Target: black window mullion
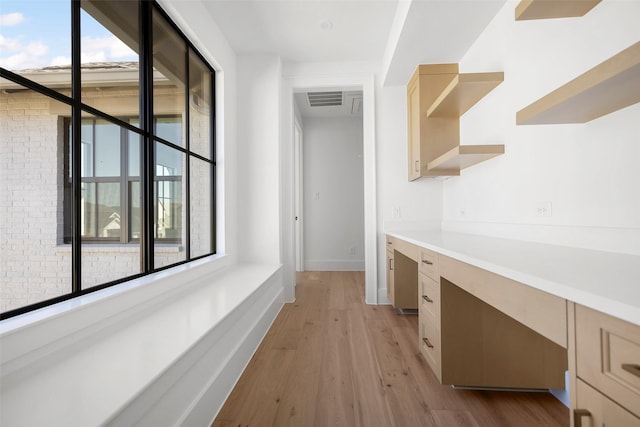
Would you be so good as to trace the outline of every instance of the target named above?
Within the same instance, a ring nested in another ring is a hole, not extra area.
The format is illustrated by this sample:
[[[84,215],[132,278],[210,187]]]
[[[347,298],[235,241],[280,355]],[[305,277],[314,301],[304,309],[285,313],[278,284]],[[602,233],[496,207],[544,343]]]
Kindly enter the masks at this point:
[[[182,225],[185,227],[185,241],[184,243],[186,260],[190,260],[190,222],[191,212],[190,207],[191,203],[190,188],[190,162],[191,158],[190,153],[190,110],[189,106],[190,90],[190,54],[190,47],[185,50],[185,76],[186,80],[185,85],[185,138],[185,146],[186,150],[185,157],[184,177],[185,187],[185,208],[185,224]]]
[[[153,237],[154,227],[154,209],[153,205],[154,189],[154,144],[152,136],[153,132],[153,89],[152,14],[152,2],[142,1],[140,5],[140,71],[141,75],[140,126],[143,131],[142,142],[142,161],[140,173],[141,185],[141,216],[142,220],[141,229],[141,260],[143,272],[151,272],[154,267],[154,241]]]
[[[209,120],[210,122],[210,141],[211,147],[210,156],[212,160],[211,167],[211,200],[210,204],[211,214],[211,245],[210,249],[211,253],[217,253],[217,241],[216,243],[217,233],[216,229],[217,221],[217,216],[216,211],[217,207],[216,198],[216,97],[216,76],[215,72],[210,72],[211,84],[211,111]]]
[[[81,71],[80,67],[81,37],[80,19],[81,13],[80,0],[71,0],[71,29],[72,35],[71,39],[72,73],[72,97],[73,101],[72,112],[72,191],[73,195],[71,203],[72,209],[72,294],[80,294],[82,287],[81,281],[82,275],[81,250],[81,197],[81,129],[82,125],[81,118]]]

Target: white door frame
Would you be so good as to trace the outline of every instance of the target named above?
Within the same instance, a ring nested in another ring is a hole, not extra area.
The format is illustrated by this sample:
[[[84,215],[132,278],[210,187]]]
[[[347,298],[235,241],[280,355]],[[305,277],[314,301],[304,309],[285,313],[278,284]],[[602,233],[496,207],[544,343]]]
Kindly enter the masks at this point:
[[[295,212],[295,224],[296,228],[295,232],[296,248],[296,271],[300,272],[304,270],[304,222],[303,208],[304,204],[303,193],[303,164],[303,130],[296,115],[294,117],[294,171],[294,190]]]
[[[283,265],[284,293],[285,301],[295,301],[295,225],[294,178],[295,160],[293,134],[295,116],[294,111],[294,92],[303,92],[311,89],[352,88],[363,91],[363,152],[364,174],[364,206],[365,216],[364,220],[365,270],[365,300],[367,304],[378,304],[377,261],[377,220],[376,187],[375,128],[375,77],[373,72],[366,72],[350,74],[322,74],[316,70],[313,74],[307,73],[300,75],[287,75],[283,77],[281,105],[282,110],[281,137],[281,177],[282,181],[281,230],[282,241],[281,252]]]

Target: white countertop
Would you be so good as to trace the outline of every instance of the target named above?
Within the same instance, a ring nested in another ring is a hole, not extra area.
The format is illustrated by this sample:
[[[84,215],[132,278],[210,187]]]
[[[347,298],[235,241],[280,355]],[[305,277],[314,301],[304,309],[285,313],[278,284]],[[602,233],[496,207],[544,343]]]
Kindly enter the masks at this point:
[[[425,248],[574,302],[600,311],[640,326],[640,256],[621,254],[546,244],[443,231],[399,231],[386,234]]]

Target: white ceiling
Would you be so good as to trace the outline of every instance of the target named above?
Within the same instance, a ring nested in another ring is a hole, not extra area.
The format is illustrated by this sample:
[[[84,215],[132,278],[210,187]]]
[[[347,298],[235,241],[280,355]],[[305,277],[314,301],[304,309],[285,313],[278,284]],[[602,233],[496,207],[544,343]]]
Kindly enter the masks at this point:
[[[507,0],[201,0],[228,40],[232,48],[238,53],[270,53],[279,55],[283,62],[320,62],[375,61],[380,63],[383,86],[406,85],[417,64],[458,62]]]
[[[272,53],[279,54],[283,62],[303,62],[362,61],[379,60],[383,56],[389,31],[396,10],[397,0],[205,0],[205,5],[235,51],[239,53]],[[323,29],[323,22],[326,27],[330,22],[331,29]]]
[[[386,53],[385,73],[383,82],[385,86],[406,85],[416,67],[420,64],[459,62],[470,47],[505,3],[507,0],[413,0],[408,4],[400,4],[390,39],[390,45]]]

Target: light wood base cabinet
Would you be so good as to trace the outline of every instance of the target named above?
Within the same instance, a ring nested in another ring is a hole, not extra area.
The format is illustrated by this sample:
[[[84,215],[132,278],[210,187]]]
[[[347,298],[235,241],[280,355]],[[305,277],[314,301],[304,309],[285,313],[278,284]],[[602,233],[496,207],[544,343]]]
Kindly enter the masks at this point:
[[[575,364],[571,373],[573,386],[575,390],[575,398],[572,403],[574,426],[611,426],[640,427],[640,327],[575,303],[574,314],[575,332],[571,338],[575,340],[570,357],[575,358]]]
[[[640,418],[636,417],[631,413],[583,381],[578,378],[576,391],[577,399],[577,408],[573,411],[574,423],[574,427],[599,427],[603,426],[620,427],[640,427]]]
[[[387,237],[387,264],[386,268],[387,272],[387,295],[393,307],[402,310],[414,310],[418,308],[417,301],[417,265],[415,260],[401,252],[397,248],[401,249],[407,245],[405,242],[399,242],[392,238]]]

